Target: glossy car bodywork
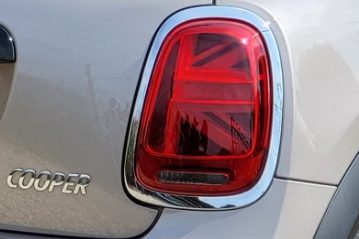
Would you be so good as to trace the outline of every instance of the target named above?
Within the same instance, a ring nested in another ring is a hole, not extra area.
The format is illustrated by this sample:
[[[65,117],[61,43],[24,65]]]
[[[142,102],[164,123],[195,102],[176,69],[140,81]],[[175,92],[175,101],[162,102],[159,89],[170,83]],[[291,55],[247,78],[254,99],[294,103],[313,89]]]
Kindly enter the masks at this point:
[[[358,55],[359,47],[358,4],[355,0],[335,1],[316,1],[252,0],[248,1],[226,0],[209,1],[199,0],[113,1],[77,0],[72,2],[35,0],[30,1],[0,0],[0,24],[9,30],[16,42],[17,63],[0,64],[1,105],[0,138],[0,227],[4,232],[3,237],[17,237],[16,231],[31,233],[18,235],[23,238],[32,233],[93,237],[118,237],[123,238],[146,234],[146,238],[216,238],[221,235],[226,238],[313,238],[336,190],[358,151],[359,133]],[[213,4],[237,7],[251,11],[269,22],[278,45],[282,64],[284,87],[284,107],[281,145],[276,174],[268,190],[261,199],[249,206],[232,211],[206,212],[150,207],[133,200],[127,195],[122,184],[122,158],[130,114],[141,72],[151,40],[159,26],[167,17],[183,8]],[[6,185],[7,175],[16,167],[55,171],[88,173],[92,179],[87,196],[44,192],[13,190]]]

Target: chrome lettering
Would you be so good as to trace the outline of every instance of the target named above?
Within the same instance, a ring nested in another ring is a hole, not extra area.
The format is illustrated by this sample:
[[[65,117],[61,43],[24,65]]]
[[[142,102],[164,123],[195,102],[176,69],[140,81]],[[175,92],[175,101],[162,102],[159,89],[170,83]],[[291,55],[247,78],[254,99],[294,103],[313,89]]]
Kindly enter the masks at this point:
[[[12,181],[14,174],[15,176],[15,174],[20,172],[21,174],[24,170],[21,168],[16,168],[18,169],[14,169],[8,176],[7,179],[7,183],[10,188],[17,188],[18,185],[12,182],[14,181]]]
[[[22,189],[29,189],[33,184],[35,179],[36,173],[33,169],[26,169],[20,177],[19,182],[19,187]],[[25,182],[26,177],[29,178],[28,182]]]
[[[91,179],[90,175],[81,173],[70,173],[67,175],[62,172],[57,172],[53,173],[47,170],[41,171],[38,175],[34,169],[28,169],[16,168],[8,175],[7,180],[7,184],[10,188],[14,189],[19,188],[23,190],[27,190],[33,187],[35,190],[40,192],[45,191],[52,192],[58,187],[60,187],[60,192],[67,194],[77,194],[86,195],[87,191],[86,189],[90,183]]]
[[[34,184],[34,188],[38,191],[43,191],[47,189],[51,181],[51,172],[47,171],[42,171],[36,178]],[[45,178],[46,177],[43,181],[44,181],[42,186],[40,185],[41,179],[42,179],[45,174]]]
[[[62,190],[62,193],[65,193],[70,194],[74,192],[70,189],[72,188],[69,189],[69,186],[74,186],[75,184],[74,180],[75,182],[76,178],[77,180],[78,174],[73,173],[69,173],[69,174],[65,183]]]
[[[76,194],[78,194],[79,190],[81,190],[81,194],[86,195],[86,188],[89,184],[91,180],[90,176],[85,174],[81,174],[78,183],[75,188],[73,193]]]
[[[63,184],[64,184],[66,177],[66,175],[64,173],[60,172],[56,172],[52,181],[51,182],[49,189],[49,192],[52,192],[53,191],[55,186],[59,186]]]

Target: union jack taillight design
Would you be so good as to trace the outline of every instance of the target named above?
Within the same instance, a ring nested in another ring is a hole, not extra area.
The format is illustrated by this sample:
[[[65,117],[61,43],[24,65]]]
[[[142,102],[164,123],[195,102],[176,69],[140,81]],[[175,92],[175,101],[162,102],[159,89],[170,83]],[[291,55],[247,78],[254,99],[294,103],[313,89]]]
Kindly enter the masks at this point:
[[[183,23],[171,31],[162,44],[150,81],[140,125],[136,148],[136,178],[145,187],[156,191],[182,195],[227,195],[244,191],[256,183],[264,166],[269,145],[272,106],[271,97],[271,78],[267,51],[260,32],[253,27],[240,21],[221,19],[203,19]]]

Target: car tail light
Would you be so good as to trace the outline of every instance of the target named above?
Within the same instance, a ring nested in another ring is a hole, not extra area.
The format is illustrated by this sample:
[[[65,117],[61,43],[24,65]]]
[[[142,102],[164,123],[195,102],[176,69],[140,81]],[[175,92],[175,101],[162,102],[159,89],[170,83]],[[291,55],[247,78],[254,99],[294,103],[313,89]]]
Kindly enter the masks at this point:
[[[275,39],[270,29],[270,24],[247,10],[217,6],[215,7],[202,7],[180,11],[165,21],[159,30],[152,44],[144,70],[131,121],[125,159],[125,184],[131,195],[143,202],[159,205],[173,206],[183,208],[231,208],[246,205],[259,198],[267,189],[273,176],[277,160],[281,132],[282,110],[282,78],[280,58]]]
[[[183,23],[171,31],[162,44],[151,78],[142,116],[136,150],[136,177],[143,186],[156,191],[188,195],[221,195],[237,193],[245,190],[255,183],[260,175],[267,155],[271,120],[271,94],[270,73],[267,52],[259,31],[247,24],[238,21],[219,19],[204,19]]]

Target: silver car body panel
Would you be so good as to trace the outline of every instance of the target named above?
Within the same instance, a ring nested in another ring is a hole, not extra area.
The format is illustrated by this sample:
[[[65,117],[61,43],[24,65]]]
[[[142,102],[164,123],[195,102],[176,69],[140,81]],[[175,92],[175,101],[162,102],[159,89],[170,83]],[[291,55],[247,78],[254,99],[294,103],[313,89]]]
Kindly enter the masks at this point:
[[[335,191],[335,187],[283,180],[275,179],[272,184],[268,192],[258,201],[254,204],[245,208],[236,210],[217,212],[199,212],[169,209],[164,210],[158,222],[145,238],[154,239],[163,239],[167,238],[176,239],[204,238],[209,239],[216,239],[220,236],[227,239],[236,239],[240,238],[251,239],[276,238],[277,239],[309,239],[313,237],[328,204],[332,196]]]
[[[332,0],[322,0],[318,1],[308,0],[298,1],[272,0],[252,0],[248,1],[226,0],[217,0],[217,5],[230,5],[270,14],[283,33],[290,58],[290,64],[292,71],[290,76],[284,76],[285,93],[284,118],[283,140],[287,145],[282,148],[277,175],[281,177],[337,185],[350,165],[358,151],[359,145],[359,99],[359,69],[358,65],[359,57],[359,16],[357,12],[359,2],[355,0],[336,1]]]
[[[359,53],[358,28],[358,16],[356,12],[358,2],[350,0],[340,2],[328,1],[303,1],[253,0],[249,1],[217,0],[217,5],[230,5],[250,10],[266,19],[271,19],[271,27],[276,37],[281,52],[285,96],[282,141],[278,167],[276,173],[277,177],[263,198],[248,207],[234,211],[209,213],[193,212],[171,209],[165,209],[153,230],[148,234],[148,238],[182,238],[217,238],[219,233],[227,238],[313,238],[338,184],[356,155],[359,145],[359,104],[359,70],[357,66]],[[337,218],[338,223],[342,222],[341,218]],[[173,228],[172,234],[167,232]]]
[[[17,64],[0,65],[0,112],[4,112],[0,122],[0,229],[56,234],[128,237],[142,233],[156,220],[157,210],[146,207],[130,200],[123,190],[121,179],[121,157],[130,111],[144,58],[152,36],[165,18],[182,8],[199,4],[210,4],[210,1],[201,0],[169,1],[165,0],[145,1],[136,0],[116,1],[77,0],[72,2],[37,0],[28,1],[14,0],[0,0],[0,22],[13,34],[17,49]],[[341,179],[358,151],[359,133],[359,58],[359,16],[357,12],[359,2],[354,0],[287,1],[283,0],[215,0],[216,4],[236,6],[253,12],[265,19],[269,19],[281,53],[285,94],[282,141],[276,177],[266,194],[257,202],[242,209],[217,212],[205,212],[164,209],[158,222],[146,237],[151,238],[218,238],[218,234],[225,238],[313,238],[318,226]],[[72,172],[83,172],[91,175],[92,181],[87,196],[43,192],[14,190],[7,187],[6,182],[7,175],[16,167]],[[0,238],[19,238],[14,234],[0,234]]]
[[[153,34],[165,18],[179,9],[197,4],[207,4],[211,1],[197,0],[175,1],[160,0],[154,1],[76,0],[72,2],[36,0],[29,1],[13,0],[0,0],[0,24],[6,27],[13,35],[17,50],[17,64],[0,65],[1,90],[6,90],[9,97],[0,125],[0,229],[36,232],[52,234],[115,237],[130,237],[143,233],[154,222],[158,211],[138,204],[129,199],[122,186],[121,164],[123,147],[130,110],[144,58]],[[51,192],[38,192],[33,189],[25,190],[9,188],[6,183],[7,176],[13,169],[19,167],[43,171],[73,173],[79,172],[91,175],[92,180],[85,195],[64,194],[58,191]]]

